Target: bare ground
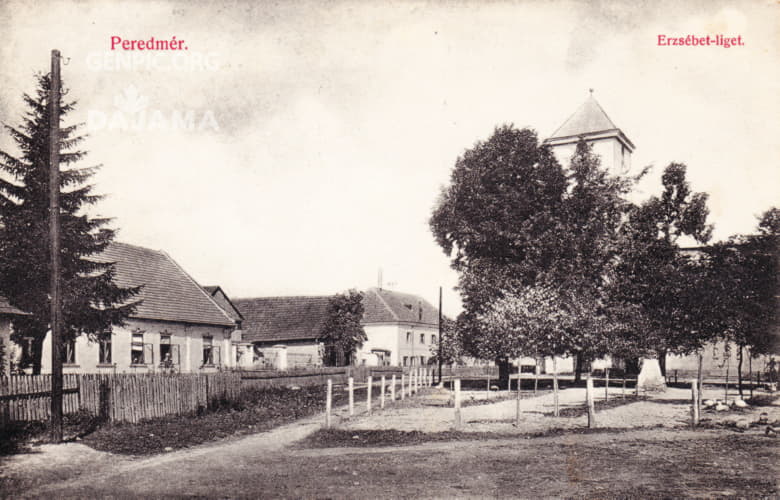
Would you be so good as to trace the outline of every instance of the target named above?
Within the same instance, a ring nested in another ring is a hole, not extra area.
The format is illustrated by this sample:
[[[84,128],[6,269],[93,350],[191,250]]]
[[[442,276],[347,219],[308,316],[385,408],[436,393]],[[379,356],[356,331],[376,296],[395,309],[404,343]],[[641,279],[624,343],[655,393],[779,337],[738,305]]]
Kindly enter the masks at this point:
[[[575,497],[579,498],[644,497],[660,498],[737,496],[756,497],[778,495],[778,440],[765,437],[760,426],[741,432],[722,427],[692,431],[688,429],[687,391],[671,389],[648,400],[608,409],[597,414],[599,426],[626,429],[581,435],[565,431],[584,427],[585,417],[557,419],[544,415],[550,411],[551,394],[523,401],[524,412],[520,429],[513,427],[515,400],[463,409],[463,433],[475,438],[429,442],[409,446],[353,448],[312,448],[290,447],[321,428],[322,417],[307,419],[267,432],[142,459],[97,452],[78,443],[38,447],[35,453],[16,456],[2,463],[0,495],[19,497],[158,497],[162,496],[296,498],[445,497]],[[347,418],[342,409],[340,428],[357,434],[366,429],[423,430],[426,434],[451,430],[453,409],[434,405],[449,395],[429,388],[425,396],[418,396],[366,417]],[[745,411],[703,415],[715,423],[738,418],[753,420],[766,411],[772,420],[780,419],[780,407],[774,405]],[[582,390],[572,389],[560,393],[563,405],[581,405]],[[532,432],[563,428],[563,434],[531,438]]]

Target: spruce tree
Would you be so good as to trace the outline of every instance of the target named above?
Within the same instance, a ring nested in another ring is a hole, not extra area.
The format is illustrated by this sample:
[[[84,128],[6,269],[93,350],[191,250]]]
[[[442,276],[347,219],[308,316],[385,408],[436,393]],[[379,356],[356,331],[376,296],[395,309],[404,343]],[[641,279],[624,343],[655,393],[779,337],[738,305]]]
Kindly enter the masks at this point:
[[[36,95],[24,94],[23,98],[28,110],[17,127],[4,124],[4,129],[18,146],[18,156],[0,150],[0,292],[13,306],[32,314],[14,321],[14,340],[32,339],[30,352],[26,353],[27,361],[32,363],[33,373],[40,373],[43,341],[49,329],[50,309],[49,288],[50,276],[49,223],[48,209],[49,205],[49,115],[48,100],[50,80],[48,75],[38,75]],[[125,288],[114,283],[114,264],[97,262],[93,259],[110,244],[116,232],[107,226],[111,219],[86,215],[85,209],[103,198],[95,193],[89,181],[98,167],[79,167],[75,166],[87,153],[76,148],[85,137],[77,134],[78,124],[60,128],[60,154],[61,170],[60,185],[62,328],[63,341],[71,341],[81,334],[96,336],[123,322],[135,309],[134,297],[139,291],[139,287]],[[74,109],[75,102],[61,102],[61,119]]]

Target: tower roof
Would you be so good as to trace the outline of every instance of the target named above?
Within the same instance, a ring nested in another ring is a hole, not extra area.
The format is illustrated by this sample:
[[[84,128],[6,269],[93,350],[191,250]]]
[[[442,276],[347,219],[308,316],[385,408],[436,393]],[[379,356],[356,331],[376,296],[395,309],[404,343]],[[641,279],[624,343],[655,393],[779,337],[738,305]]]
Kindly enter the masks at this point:
[[[620,129],[616,126],[593,96],[592,91],[588,98],[544,143],[559,144],[578,141],[580,137],[595,139],[602,138],[615,137],[632,151],[635,147]]]

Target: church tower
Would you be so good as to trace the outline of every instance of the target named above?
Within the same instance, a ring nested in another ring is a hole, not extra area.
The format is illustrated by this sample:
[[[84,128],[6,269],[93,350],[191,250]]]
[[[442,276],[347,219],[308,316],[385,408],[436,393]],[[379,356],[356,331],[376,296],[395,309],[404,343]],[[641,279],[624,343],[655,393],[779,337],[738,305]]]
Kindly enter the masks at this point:
[[[586,102],[560,126],[544,143],[550,146],[558,161],[565,167],[569,165],[571,157],[574,155],[578,141],[582,138],[592,145],[593,152],[601,157],[601,165],[613,174],[625,174],[631,169],[631,155],[635,147],[625,134],[613,123],[593,96],[592,88]]]

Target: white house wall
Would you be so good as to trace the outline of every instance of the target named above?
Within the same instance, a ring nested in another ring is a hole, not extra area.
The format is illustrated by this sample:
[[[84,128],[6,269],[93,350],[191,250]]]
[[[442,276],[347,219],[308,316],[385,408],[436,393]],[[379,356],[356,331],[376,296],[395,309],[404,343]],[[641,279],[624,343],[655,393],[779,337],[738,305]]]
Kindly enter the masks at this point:
[[[171,336],[171,345],[178,346],[179,362],[175,367],[176,371],[184,373],[197,372],[208,372],[235,365],[235,349],[231,341],[232,330],[225,327],[163,322],[133,319],[128,321],[126,326],[115,327],[112,334],[111,357],[112,364],[99,364],[99,343],[83,335],[76,339],[75,364],[63,364],[63,373],[143,373],[161,371],[160,362],[160,338],[163,333]],[[142,365],[131,365],[131,354],[132,332],[137,329],[143,330],[143,342],[152,353],[152,363],[146,362]],[[212,336],[212,346],[219,349],[219,365],[207,366],[203,366],[203,338],[207,336]],[[51,373],[51,345],[50,336],[48,333],[43,345],[42,366],[42,373]]]
[[[420,357],[424,358],[423,363],[427,364],[432,356],[431,348],[433,341],[433,337],[438,337],[438,327],[434,326],[414,324],[399,324],[374,324],[364,325],[364,329],[367,335],[368,339],[358,351],[357,360],[360,365],[365,358],[367,364],[374,364],[376,358],[371,353],[373,349],[380,349],[390,351],[390,366],[403,366],[405,356],[409,365],[414,358],[414,364],[418,366],[421,362]],[[411,342],[407,342],[407,333],[411,333]],[[420,334],[424,335],[424,343],[420,342]]]

